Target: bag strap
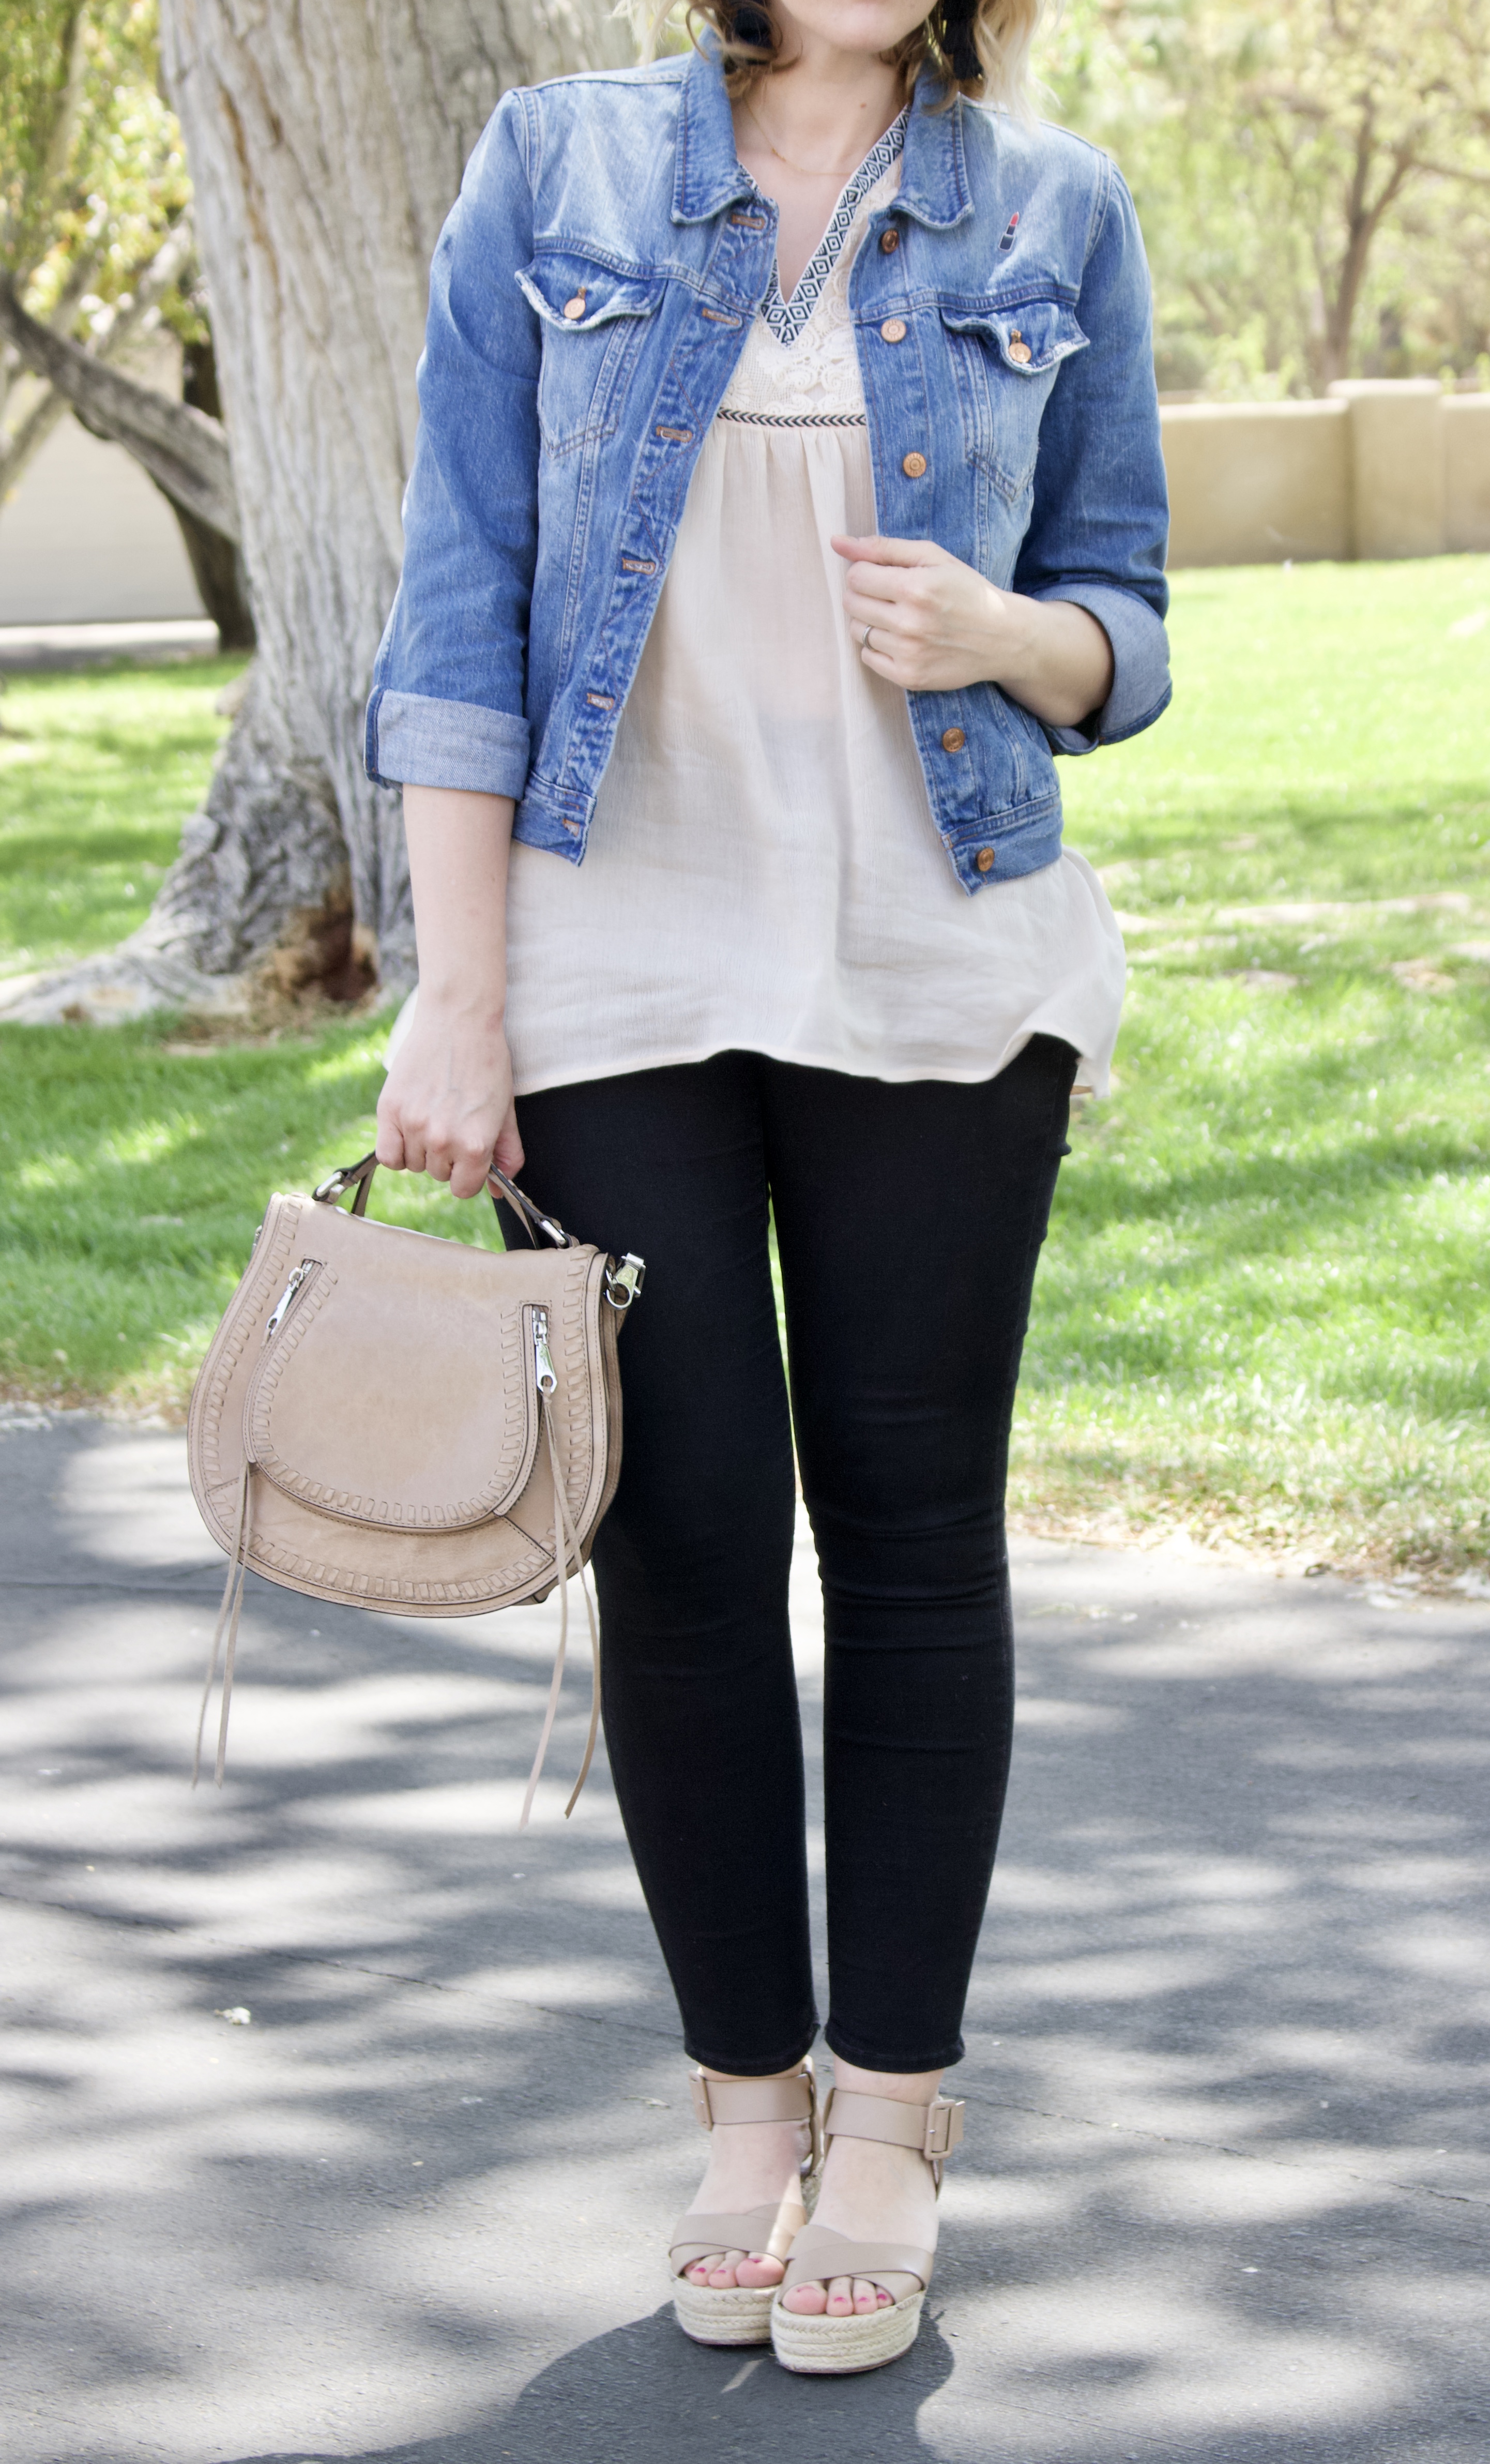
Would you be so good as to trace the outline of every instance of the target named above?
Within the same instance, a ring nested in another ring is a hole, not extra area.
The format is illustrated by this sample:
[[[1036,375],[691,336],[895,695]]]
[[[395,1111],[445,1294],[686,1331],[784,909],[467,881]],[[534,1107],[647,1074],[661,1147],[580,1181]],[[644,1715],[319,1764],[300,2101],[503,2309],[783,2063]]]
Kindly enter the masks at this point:
[[[535,1250],[538,1247],[538,1233],[559,1249],[581,1245],[555,1219],[546,1214],[493,1164],[489,1169],[486,1185],[500,1222],[499,1197],[512,1208]],[[379,1162],[375,1151],[350,1165],[337,1169],[312,1192],[315,1201],[335,1205],[350,1189],[357,1191],[350,1212],[357,1217],[365,1216],[369,1192]],[[624,1313],[641,1291],[646,1272],[645,1259],[628,1251],[619,1260],[607,1258],[605,1275],[605,1297],[617,1313]]]
[[[577,1245],[573,1236],[533,1202],[508,1177],[493,1165],[489,1168],[487,1185],[495,1212],[500,1195],[517,1216],[533,1245],[537,1248],[538,1232],[559,1249]],[[380,1163],[375,1150],[351,1165],[338,1168],[313,1191],[313,1198],[319,1202],[336,1204],[351,1189],[357,1190],[350,1212],[359,1218],[365,1215],[372,1180]]]

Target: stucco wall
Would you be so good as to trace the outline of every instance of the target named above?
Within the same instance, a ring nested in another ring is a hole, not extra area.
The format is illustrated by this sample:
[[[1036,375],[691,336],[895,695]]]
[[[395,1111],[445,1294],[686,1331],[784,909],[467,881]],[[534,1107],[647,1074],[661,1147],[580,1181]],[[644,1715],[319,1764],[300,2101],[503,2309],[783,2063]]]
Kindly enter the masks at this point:
[[[1446,513],[1444,545],[1453,552],[1490,552],[1490,393],[1445,397],[1443,409]]]
[[[1173,513],[1170,562],[1175,567],[1490,551],[1490,394],[1446,395],[1431,381],[1338,385],[1324,402],[1166,406],[1161,418]],[[0,626],[200,616],[201,605],[174,519],[158,492],[123,450],[97,441],[69,417],[55,431],[0,514]]]
[[[1432,380],[1349,382],[1335,385],[1324,401],[1167,406],[1160,412],[1172,511],[1170,562],[1172,567],[1314,560],[1387,559],[1490,549],[1490,395],[1448,395]]]
[[[122,449],[93,438],[69,413],[41,448],[0,515],[0,626],[202,616],[202,606],[174,517],[153,483]]]

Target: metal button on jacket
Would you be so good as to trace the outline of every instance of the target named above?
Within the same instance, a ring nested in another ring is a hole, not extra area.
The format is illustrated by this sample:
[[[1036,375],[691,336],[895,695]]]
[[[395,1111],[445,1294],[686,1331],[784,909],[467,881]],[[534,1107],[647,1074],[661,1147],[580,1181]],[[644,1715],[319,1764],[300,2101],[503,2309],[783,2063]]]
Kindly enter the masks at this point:
[[[941,737],[942,748],[949,753],[956,753],[964,749],[967,740],[964,730],[956,725],[945,730]]]
[[[997,859],[994,849],[986,847],[979,850],[975,860],[976,869],[981,873],[986,873],[994,869]]]
[[[1019,329],[1012,329],[1009,351],[1009,358],[1020,365],[1029,363],[1033,355],[1029,346],[1023,341]]]
[[[584,316],[585,304],[584,295],[581,293],[568,300],[563,306],[562,313],[564,319],[573,321],[581,319]]]
[[[926,457],[918,451],[910,451],[903,457],[902,468],[905,475],[913,479],[918,478],[926,473],[928,467]]]
[[[897,343],[905,338],[908,329],[905,322],[901,319],[892,317],[885,320],[880,327],[881,338],[888,343]]]
[[[882,232],[879,245],[883,253],[892,253],[900,245],[900,234],[897,229],[891,227]]]

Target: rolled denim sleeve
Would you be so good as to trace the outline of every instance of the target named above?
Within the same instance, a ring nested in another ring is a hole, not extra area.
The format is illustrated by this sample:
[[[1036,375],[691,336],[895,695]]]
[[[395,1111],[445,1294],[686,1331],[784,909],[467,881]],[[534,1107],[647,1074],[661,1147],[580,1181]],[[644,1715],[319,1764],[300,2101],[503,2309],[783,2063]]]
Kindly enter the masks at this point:
[[[1160,715],[1172,696],[1165,618],[1169,597],[1164,568],[1170,520],[1151,346],[1151,306],[1148,270],[1132,200],[1115,165],[1107,165],[1106,192],[1084,274],[1077,314],[1089,344],[1063,363],[1042,420],[1030,522],[1016,567],[1012,588],[1039,600],[1068,600],[1088,609],[1107,633],[1114,659],[1113,682],[1106,704],[1076,728],[1045,727],[1053,751],[1077,755],[1139,733]]]
[[[525,694],[529,613],[537,551],[538,441],[537,401],[540,350],[536,322],[514,275],[533,255],[533,217],[522,96],[507,95],[478,143],[433,257],[425,351],[417,373],[421,421],[404,508],[405,558],[402,578],[378,655],[366,718],[365,767],[377,784],[418,783],[521,797],[530,760]]]

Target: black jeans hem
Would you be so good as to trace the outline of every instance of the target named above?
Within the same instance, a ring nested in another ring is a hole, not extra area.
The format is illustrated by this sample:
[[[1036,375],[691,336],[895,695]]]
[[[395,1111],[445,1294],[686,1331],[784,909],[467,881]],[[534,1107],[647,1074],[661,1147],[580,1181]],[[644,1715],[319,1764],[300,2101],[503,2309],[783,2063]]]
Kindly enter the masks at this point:
[[[707,2069],[724,2072],[738,2078],[769,2077],[800,2065],[813,2047],[818,2032],[818,2022],[815,2014],[808,2023],[799,2052],[737,2061],[720,2053],[702,2049],[685,2034],[684,2046],[689,2058]]]
[[[824,2031],[824,2041],[833,2054],[860,2068],[871,2071],[910,2074],[953,2067],[964,2057],[965,2046],[960,2035],[953,2041],[950,2049],[916,2050],[905,2055],[856,2045],[844,2036],[830,2020]]]

